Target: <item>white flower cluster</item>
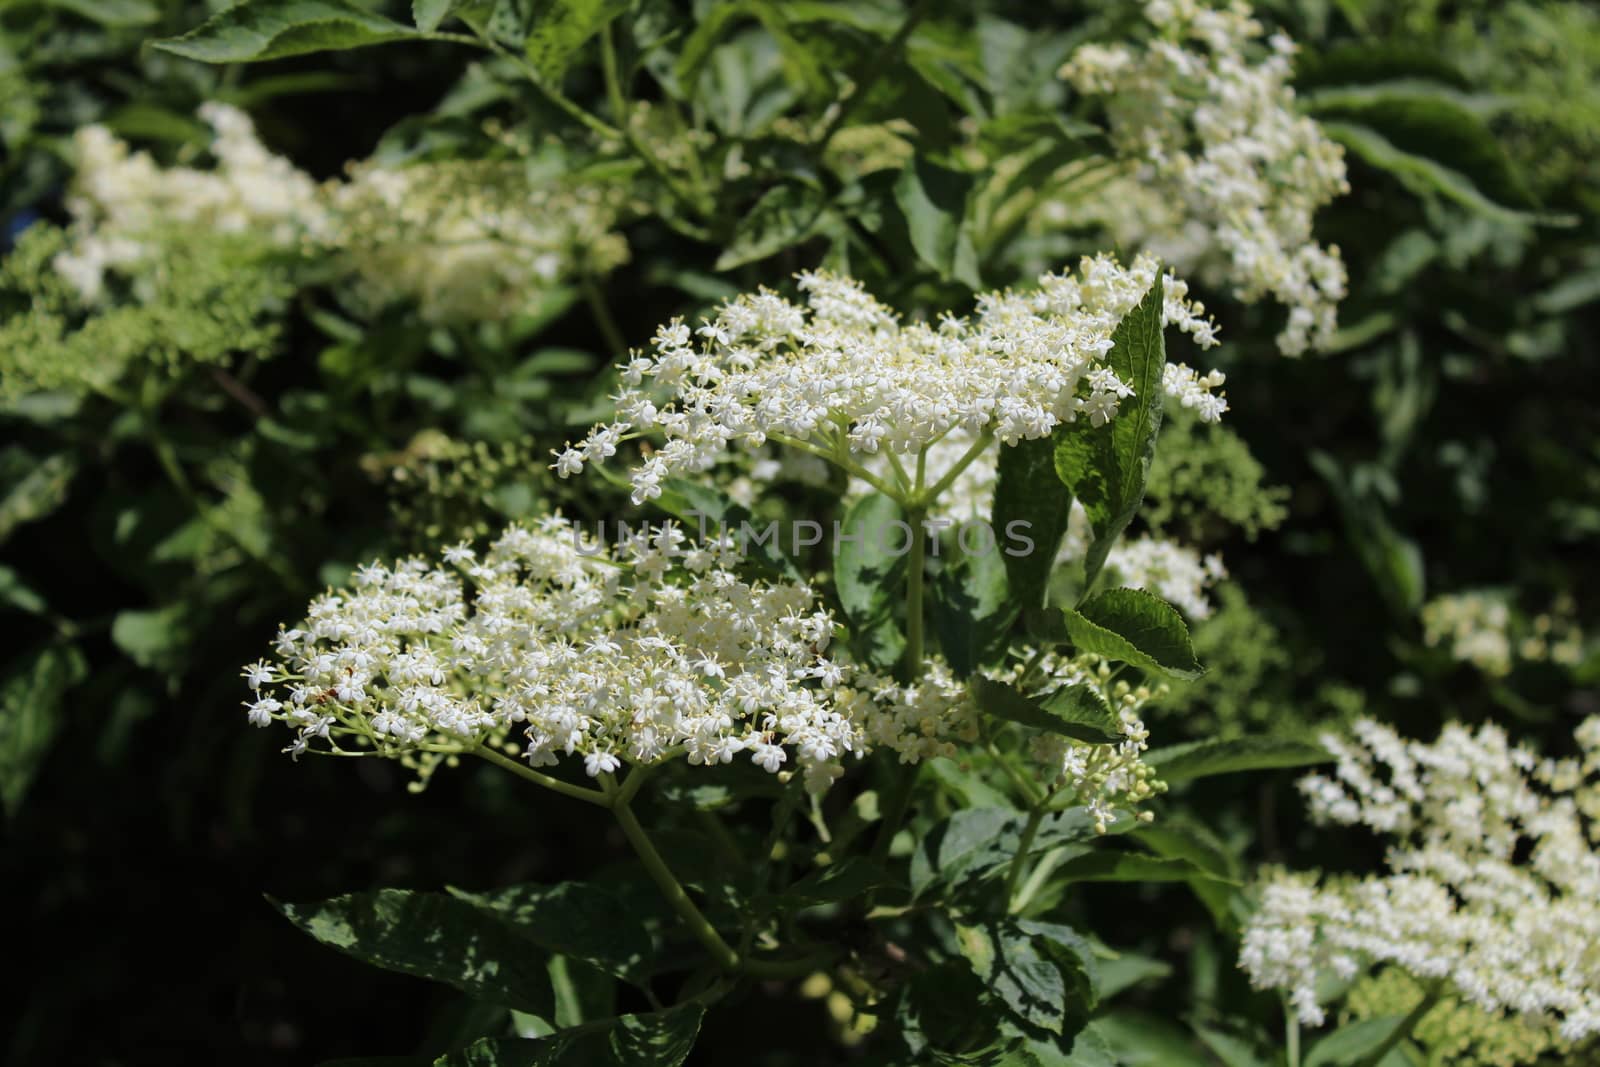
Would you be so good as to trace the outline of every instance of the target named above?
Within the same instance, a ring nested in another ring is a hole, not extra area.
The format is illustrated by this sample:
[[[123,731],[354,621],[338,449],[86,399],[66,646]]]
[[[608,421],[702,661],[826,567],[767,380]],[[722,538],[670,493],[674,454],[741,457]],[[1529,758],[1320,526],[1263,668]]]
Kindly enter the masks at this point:
[[[737,558],[732,545],[693,544],[671,524],[606,549],[559,517],[545,517],[533,528],[511,527],[480,558],[466,544],[447,551],[442,567],[414,559],[391,567],[363,566],[348,591],[327,593],[312,603],[302,627],[279,633],[278,663],[247,666],[249,720],[258,727],[281,721],[296,730],[291,753],[317,750],[388,755],[500,747],[514,727],[526,737],[524,756],[535,766],[556,764],[560,755],[581,757],[590,776],[682,755],[692,764],[725,764],[742,752],[768,772],[780,772],[793,754],[814,789],[838,776],[843,756],[884,744],[912,761],[950,752],[945,734],[970,734],[969,716],[947,671],[930,663],[926,682],[906,689],[824,655],[835,625],[806,585],[745,583],[729,569]]]
[[[1471,664],[1488,675],[1501,678],[1509,674],[1517,660],[1554,663],[1569,667],[1577,665],[1584,656],[1583,632],[1573,623],[1571,601],[1559,601],[1552,610],[1527,621],[1515,617],[1506,593],[1486,589],[1438,596],[1423,606],[1421,613],[1425,643],[1431,647],[1445,646],[1454,659]]]
[[[399,301],[414,302],[425,320],[440,323],[498,320],[535,305],[537,295],[580,273],[603,275],[628,260],[628,245],[614,230],[619,207],[615,197],[600,188],[548,180],[534,183],[522,161],[453,161],[392,166],[368,162],[351,168],[348,182],[330,187],[329,195],[336,224],[332,240],[359,281],[359,296],[374,309]]]
[[[152,253],[150,239],[177,226],[199,233],[250,234],[277,248],[305,247],[335,258],[358,282],[358,298],[374,309],[402,299],[416,303],[423,318],[441,324],[499,319],[535,305],[538,294],[581,272],[601,275],[627,261],[627,242],[612,230],[621,207],[612,191],[534,175],[525,161],[469,161],[392,165],[371,161],[350,167],[349,181],[320,184],[262,145],[247,114],[226,104],[206,103],[199,114],[213,129],[214,168],[162,167],[145,152],[135,152],[103,127],[89,125],[76,133],[77,172],[68,206],[73,217],[72,244],[53,264],[88,304],[102,297],[107,271],[139,263]]]
[[[854,281],[824,273],[802,273],[803,307],[765,290],[733,300],[695,332],[678,319],[658,329],[649,354],[638,353],[624,366],[617,421],[595,428],[581,444],[558,452],[553,466],[564,478],[615,454],[619,442],[657,430],[667,439],[631,476],[636,504],[658,496],[666,477],[711,469],[734,442],[757,449],[769,440],[839,459],[881,452],[908,457],[952,433],[990,433],[1004,443],[1043,436],[1081,414],[1100,426],[1132,391],[1103,361],[1114,328],[1155,283],[1156,261],[1143,257],[1126,269],[1109,256],[1084,258],[1077,274],[1045,275],[1036,291],[984,293],[972,320],[946,316],[936,325],[902,322]],[[1214,343],[1214,326],[1187,297],[1183,282],[1170,277],[1165,287],[1164,318],[1203,344]],[[1214,391],[1222,377],[1177,372],[1172,381],[1204,419],[1218,418],[1227,405]]]
[[[1267,879],[1259,909],[1245,931],[1240,961],[1256,986],[1287,990],[1303,1022],[1320,1025],[1325,1014],[1315,991],[1320,970],[1350,978],[1364,968],[1390,963],[1427,983],[1436,983],[1487,1012],[1544,1024],[1569,1041],[1600,1034],[1600,823],[1600,718],[1590,718],[1575,731],[1580,755],[1572,759],[1542,759],[1527,748],[1512,745],[1499,727],[1449,725],[1433,745],[1405,740],[1388,727],[1369,720],[1356,724],[1354,744],[1329,735],[1323,741],[1338,759],[1333,776],[1311,775],[1300,783],[1313,815],[1321,821],[1369,827],[1391,839],[1385,875],[1318,884],[1314,877],[1283,873]]]
[[[176,226],[227,234],[249,233],[284,248],[321,231],[327,220],[316,183],[286,160],[269,152],[258,140],[248,115],[230,106],[213,102],[202,105],[199,114],[215,131],[211,149],[217,165],[209,171],[180,166],[163,168],[145,152],[135,152],[102,126],[81,127],[75,135],[77,169],[67,204],[73,220],[71,247],[56,258],[53,265],[86,303],[95,303],[104,293],[106,272],[138,263],[151,253],[146,240],[159,231]]]
[[[1336,327],[1336,304],[1346,293],[1346,274],[1336,247],[1322,247],[1311,238],[1314,211],[1348,189],[1341,149],[1310,119],[1297,113],[1289,80],[1293,43],[1281,33],[1270,38],[1266,56],[1255,57],[1263,29],[1244,2],[1213,9],[1195,0],[1150,0],[1143,9],[1156,34],[1146,45],[1089,45],[1079,49],[1060,72],[1081,92],[1105,95],[1113,138],[1120,152],[1140,165],[1132,180],[1171,207],[1160,212],[1171,233],[1154,233],[1153,220],[1141,215],[1140,232],[1119,235],[1147,249],[1201,246],[1196,233],[1201,227],[1228,264],[1225,274],[1242,300],[1253,301],[1269,294],[1289,309],[1288,324],[1279,337],[1280,350],[1293,356],[1326,344]]]

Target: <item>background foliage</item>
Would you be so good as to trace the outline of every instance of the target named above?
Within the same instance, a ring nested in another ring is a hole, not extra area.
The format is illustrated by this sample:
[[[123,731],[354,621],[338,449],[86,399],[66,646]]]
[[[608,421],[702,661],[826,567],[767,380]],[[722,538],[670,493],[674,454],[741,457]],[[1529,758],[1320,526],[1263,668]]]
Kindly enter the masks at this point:
[[[331,5],[315,35],[278,37],[257,27],[216,44],[148,47],[193,29],[221,6],[178,0],[0,3],[0,212],[12,247],[1,274],[0,604],[13,634],[0,682],[1,899],[18,931],[11,968],[28,979],[1,1028],[12,1063],[301,1063],[347,1055],[441,1053],[498,1024],[470,995],[363,966],[291,931],[268,900],[315,901],[362,889],[552,883],[617,862],[621,840],[598,814],[539,806],[486,768],[444,775],[413,799],[398,768],[374,761],[289,763],[266,736],[242,729],[237,671],[316,592],[364,560],[435,547],[554,503],[600,515],[627,511],[624,494],[551,481],[545,456],[593,420],[610,359],[669,319],[816,264],[845,267],[896,307],[962,306],[974,287],[1013,284],[1094,248],[1084,233],[1028,225],[1031,189],[1078,147],[1090,113],[1054,76],[1076,43],[1115,37],[1133,8],[1049,3],[901,4],[727,3],[420,4],[484,17],[496,49],[423,38],[406,4]],[[1169,422],[1140,523],[1226,557],[1230,576],[1194,639],[1207,676],[1180,683],[1150,728],[1165,741],[1249,734],[1300,740],[1364,711],[1420,735],[1450,718],[1505,721],[1558,750],[1577,716],[1598,711],[1596,656],[1567,667],[1534,657],[1488,672],[1431,641],[1423,606],[1442,595],[1492,589],[1525,628],[1544,615],[1592,632],[1600,509],[1600,407],[1594,385],[1600,277],[1600,18],[1583,3],[1289,2],[1260,12],[1302,44],[1295,76],[1302,106],[1346,146],[1353,190],[1318,216],[1319,237],[1340,245],[1352,280],[1334,353],[1289,361],[1274,354],[1275,312],[1204,293],[1223,326],[1231,410],[1225,429]],[[72,177],[71,133],[94,122],[176,164],[205,151],[195,108],[210,99],[248,109],[267,145],[319,179],[373,155],[426,161],[515,155],[613,189],[627,262],[583,265],[515,315],[463,324],[422,320],[415,307],[353,304],[313,256],[170,234],[163,299],[129,299],[87,322],[71,319],[45,267]],[[1235,920],[1180,884],[1088,885],[1070,907],[1077,926],[1133,951],[1110,984],[1130,986],[1102,1028],[1173,1036],[1172,1063],[1261,1062],[1229,1049],[1274,1047],[1279,1006],[1248,991],[1219,932]],[[1172,820],[1211,827],[1219,862],[1236,872],[1262,862],[1361,869],[1377,861],[1358,840],[1310,834],[1290,789],[1293,771],[1175,786]],[[770,984],[713,1013],[691,1063],[849,1063],[835,998]],[[381,48],[298,54],[364,36],[408,38]],[[625,98],[606,77],[602,43],[614,46]],[[752,849],[765,825],[748,818],[735,830]]]

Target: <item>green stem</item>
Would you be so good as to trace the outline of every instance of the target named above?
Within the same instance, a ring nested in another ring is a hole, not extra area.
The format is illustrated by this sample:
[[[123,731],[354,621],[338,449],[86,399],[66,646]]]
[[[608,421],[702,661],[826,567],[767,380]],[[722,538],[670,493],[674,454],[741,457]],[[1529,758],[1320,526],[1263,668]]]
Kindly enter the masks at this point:
[[[1301,1059],[1299,1018],[1296,1012],[1286,997],[1284,1002],[1285,1020],[1285,1031],[1287,1051],[1287,1067],[1300,1067]]]
[[[1359,1067],[1377,1067],[1392,1050],[1403,1040],[1408,1037],[1417,1025],[1440,1000],[1444,991],[1446,981],[1442,978],[1434,980],[1427,988],[1422,999],[1380,1045],[1360,1063]]]
[[[1031,810],[1021,836],[1018,849],[1010,865],[1006,881],[1005,897],[1009,911],[1014,913],[1017,894],[1026,866],[1026,861],[1045,814],[1045,807],[1041,805]]]
[[[510,759],[488,747],[480,747],[472,750],[472,754],[523,778],[567,796],[603,807],[610,807],[610,799],[602,792],[573,785],[543,774],[515,760]]]
[[[585,274],[580,278],[580,289],[606,344],[611,352],[613,360],[619,360],[627,355],[628,347],[625,338],[612,315],[599,286],[591,275]]]
[[[975,442],[949,470],[931,487],[922,494],[923,503],[931,505],[994,441],[991,430],[985,429]]]
[[[734,971],[740,968],[740,958],[705,917],[670,870],[627,803],[612,803],[612,810],[625,835],[650,876],[695,937],[725,971]]]
[[[906,641],[904,670],[908,681],[914,682],[922,675],[924,660],[924,593],[926,560],[925,556],[927,532],[924,527],[926,508],[920,507],[906,510],[906,520],[913,532],[907,566],[906,609]]]

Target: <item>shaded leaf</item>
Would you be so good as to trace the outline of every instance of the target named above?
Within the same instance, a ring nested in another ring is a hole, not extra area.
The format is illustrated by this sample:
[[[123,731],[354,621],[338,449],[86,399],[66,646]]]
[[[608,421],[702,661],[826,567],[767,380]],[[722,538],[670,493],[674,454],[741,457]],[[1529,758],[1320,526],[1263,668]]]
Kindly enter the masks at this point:
[[[14,661],[0,684],[0,801],[8,818],[15,816],[40,764],[60,730],[63,699],[67,690],[87,675],[87,662],[76,647],[48,647]]]
[[[525,46],[526,55],[536,70],[551,83],[560,83],[578,50],[629,7],[627,0],[548,0],[538,6],[529,26]]]
[[[554,1005],[543,954],[513,932],[506,923],[472,903],[443,894],[386,889],[306,904],[273,903],[289,920],[323,944],[384,969],[443,982],[479,998],[549,1018]]]
[[[1016,919],[1009,919],[955,928],[958,946],[977,977],[1003,1003],[1017,1021],[1059,1035],[1069,1035],[1081,1028],[1098,1001],[1097,978],[1092,950],[1072,928],[1057,924]]]
[[[1123,740],[1122,722],[1100,695],[1086,686],[1066,686],[1054,693],[1048,702],[1040,702],[1028,697],[1009,685],[980,676],[972,679],[969,688],[980,710],[997,718],[1093,744],[1114,744]]]
[[[436,1067],[679,1067],[693,1049],[704,1011],[697,1003],[685,1003],[663,1011],[619,1016],[607,1027],[597,1032],[589,1027],[559,1032],[543,1038],[484,1038],[460,1052],[444,1056],[435,1061]]]
[[[953,279],[975,289],[983,287],[977,273],[976,253],[965,225],[967,202],[973,183],[970,175],[939,166],[919,156],[904,168],[894,186],[895,201],[904,217],[912,245],[920,260],[944,278]]]
[[[1184,679],[1198,678],[1205,671],[1196,659],[1187,626],[1176,609],[1158,597],[1141,589],[1117,588],[1096,595],[1064,613],[1067,630],[1077,651],[1095,653],[1151,672]]]
[[[1053,438],[1042,438],[1000,447],[990,525],[1006,547],[1001,554],[1017,607],[1025,611],[1043,605],[1048,584],[1071,514],[1072,494],[1062,484],[1055,470],[1055,446]],[[1011,548],[1014,529],[1020,535],[1015,549]]]
[[[57,453],[38,460],[21,448],[12,446],[0,453],[0,477],[4,483],[3,495],[0,499],[0,543],[4,542],[19,526],[47,517],[66,501],[71,482],[78,471],[77,461],[68,453]]]
[[[154,41],[154,47],[183,57],[210,63],[256,62],[330,50],[341,50],[423,37],[422,33],[344,0],[246,0],[236,6],[217,13],[200,26],[180,36]]]
[[[617,921],[617,916],[629,913],[632,905],[598,883],[567,882],[546,885],[536,884],[516,885],[481,894],[449,889],[451,896],[482,909],[511,928],[518,936],[552,953],[580,960],[626,981],[643,985],[657,948],[641,923]]]
[[[825,202],[820,191],[804,185],[784,184],[768,190],[742,220],[732,239],[716,261],[715,267],[718,271],[728,270],[772,256],[815,235],[822,219]]]
[[[1303,742],[1263,737],[1233,739],[1211,739],[1151,749],[1144,755],[1144,762],[1154,768],[1162,779],[1170,784],[1191,779],[1238,772],[1313,765],[1332,761],[1331,755],[1320,746]]]
[[[839,536],[834,539],[834,578],[841,605],[852,629],[854,643],[867,660],[877,667],[888,669],[898,661],[904,648],[904,638],[893,615],[897,602],[896,591],[902,587],[907,563],[906,538],[914,536],[897,502],[883,493],[874,493],[857,500],[846,513]]]
[[[1309,1050],[1303,1062],[1304,1067],[1348,1067],[1362,1063],[1392,1036],[1395,1030],[1406,1023],[1405,1016],[1395,1015],[1363,1019],[1348,1023],[1320,1040]]]

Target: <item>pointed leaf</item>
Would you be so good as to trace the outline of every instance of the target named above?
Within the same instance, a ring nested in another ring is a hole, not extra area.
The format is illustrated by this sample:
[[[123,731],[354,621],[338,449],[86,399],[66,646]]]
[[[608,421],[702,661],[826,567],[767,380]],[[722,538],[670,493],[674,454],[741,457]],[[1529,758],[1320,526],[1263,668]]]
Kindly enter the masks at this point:
[[[1055,446],[1053,437],[1022,441],[1000,448],[990,525],[1001,542],[1004,563],[1015,602],[1022,611],[1037,608],[1044,603],[1047,587],[1071,514],[1072,494],[1062,484],[1055,470]]]
[[[912,245],[920,260],[943,278],[953,279],[974,288],[980,288],[975,251],[965,224],[968,199],[973,183],[970,175],[939,166],[919,156],[903,169],[894,187],[895,200],[906,222]]]
[[[907,564],[906,538],[921,535],[921,531],[911,532],[898,503],[883,493],[875,493],[860,499],[849,508],[834,544],[834,578],[840,601],[853,632],[853,640],[859,651],[874,665],[886,669],[896,664],[904,647],[904,640],[893,613]]]
[[[1081,652],[1095,653],[1116,661],[1125,662],[1146,671],[1184,679],[1198,678],[1204,671],[1196,659],[1187,626],[1176,609],[1158,597],[1140,589],[1118,588],[1096,595],[1064,613],[1067,630],[1075,647]]]
[[[1100,695],[1085,686],[1068,686],[1058,690],[1045,703],[1029,698],[1011,686],[982,676],[972,679],[968,686],[979,709],[992,716],[1046,732],[1068,737],[1091,744],[1116,744],[1124,739],[1121,721]]]
[[[512,886],[477,895],[451,888],[452,897],[477,907],[512,929],[516,934],[548,952],[577,959],[631,983],[642,984],[648,976],[648,966],[657,949],[647,931],[639,923],[617,922],[617,915],[629,913],[632,906],[601,884],[568,882],[547,885],[529,884]]]
[[[1070,927],[1037,921],[1009,919],[956,928],[957,944],[977,977],[995,994],[1018,1022],[1060,1035],[1070,1035],[1081,1028],[1098,1001],[1097,978],[1093,954],[1087,943]]]
[[[1113,330],[1113,347],[1107,357],[1107,364],[1135,393],[1122,401],[1117,414],[1099,428],[1082,419],[1062,426],[1053,434],[1057,475],[1085,508],[1093,536],[1085,558],[1085,589],[1091,588],[1112,546],[1135,515],[1143,498],[1162,418],[1164,396],[1163,375],[1166,361],[1163,331],[1164,281],[1159,272],[1150,290]]]
[[[458,4],[460,0],[413,0],[412,7],[414,24],[419,31],[426,33],[433,33]]]
[[[0,801],[8,818],[15,816],[41,762],[47,754],[62,725],[62,705],[67,690],[86,676],[88,664],[76,647],[48,647],[15,661],[0,684]]]
[[[1234,739],[1212,739],[1156,748],[1147,752],[1143,761],[1156,769],[1160,777],[1169,784],[1204,777],[1238,772],[1306,766],[1330,762],[1333,757],[1320,746],[1304,742],[1263,737],[1249,737]]]
[[[553,1012],[553,999],[544,954],[512,931],[508,925],[470,903],[441,894],[387,889],[305,904],[273,903],[290,921],[321,942],[381,968],[447,983],[474,997],[547,1017]]]
[[[183,57],[210,63],[256,62],[330,50],[341,50],[423,37],[421,32],[366,10],[346,0],[249,0],[217,13],[200,26],[180,36],[154,41],[154,47]]]

